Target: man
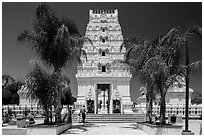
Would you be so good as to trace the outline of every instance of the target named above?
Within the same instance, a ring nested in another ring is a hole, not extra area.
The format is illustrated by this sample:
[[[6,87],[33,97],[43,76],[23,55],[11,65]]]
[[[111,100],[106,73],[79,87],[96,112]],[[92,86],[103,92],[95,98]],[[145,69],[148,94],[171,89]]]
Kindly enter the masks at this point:
[[[83,106],[80,111],[80,113],[82,116],[82,122],[85,123],[86,113],[85,106]]]

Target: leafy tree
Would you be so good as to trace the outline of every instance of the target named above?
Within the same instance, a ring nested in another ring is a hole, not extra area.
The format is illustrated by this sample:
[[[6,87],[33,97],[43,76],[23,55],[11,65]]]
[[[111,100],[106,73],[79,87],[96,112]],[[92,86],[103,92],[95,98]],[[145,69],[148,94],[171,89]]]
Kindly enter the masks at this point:
[[[52,107],[54,104],[54,94],[56,90],[58,87],[62,87],[61,102],[65,105],[69,105],[71,101],[71,91],[69,85],[69,79],[63,75],[63,79],[60,80],[60,83],[58,78],[59,77],[57,77],[51,73],[48,72],[44,70],[42,64],[41,64],[38,62],[34,62],[34,67],[32,71],[28,73],[26,82],[27,92],[27,97],[31,97],[31,101],[37,102],[45,111],[46,120],[45,118],[45,124],[49,124],[49,122],[52,122]]]
[[[19,102],[19,96],[17,92],[19,89],[20,91],[21,86],[24,85],[24,82],[19,80],[16,80],[11,76],[7,74],[3,74],[5,75],[2,75],[2,79],[3,83],[2,88],[2,104],[4,105],[13,104],[17,104],[18,106]]]
[[[193,92],[191,102],[193,104],[202,104],[202,95],[201,94],[197,92]]]
[[[27,97],[30,97],[31,101],[36,102],[45,110],[45,114],[46,118],[45,122],[46,124],[49,123],[49,119],[51,115],[50,115],[49,111],[52,110],[52,106],[54,103],[54,101],[53,96],[58,84],[56,79],[50,74],[43,70],[40,65],[36,63],[32,71],[27,74],[26,79]]]
[[[190,73],[195,70],[199,67],[201,63],[200,61],[194,62],[190,64],[189,57],[189,47],[190,41],[192,37],[192,36],[197,35],[202,39],[202,28],[200,26],[192,24],[188,25],[184,32],[181,36],[180,41],[185,48],[185,56],[186,60],[184,68],[185,72],[184,74],[186,81],[186,105],[187,103],[186,107],[185,120],[185,130],[188,131],[188,120],[189,104],[188,106],[189,102],[189,81]]]
[[[146,41],[133,37],[129,39],[126,39],[121,47],[125,46],[130,45],[130,47],[127,51],[125,55],[125,63],[127,64],[136,71],[136,75],[137,73],[147,85],[147,95],[149,94],[150,99],[154,98],[155,93],[160,95],[160,121],[163,126],[165,123],[165,112],[166,108],[165,103],[165,97],[168,90],[171,85],[175,82],[178,75],[186,77],[186,81],[188,81],[189,74],[188,70],[194,70],[198,66],[199,62],[193,63],[189,66],[189,60],[187,56],[186,61],[187,61],[186,65],[183,65],[184,48],[186,48],[186,53],[188,52],[187,47],[190,38],[192,34],[197,34],[202,35],[200,27],[194,25],[189,27],[183,32],[179,29],[174,28],[169,31],[166,35],[160,36],[156,39],[151,42]],[[186,84],[186,89],[189,90],[189,84]],[[148,88],[151,89],[152,90],[148,90]],[[154,93],[154,89],[156,92]],[[188,54],[185,55],[188,56]]]
[[[76,98],[72,96],[71,87],[69,86],[70,82],[70,80],[67,76],[63,75],[63,81],[62,94],[62,98],[61,99],[62,105],[69,105],[67,106],[71,105],[75,104],[73,103],[76,102]]]
[[[148,115],[150,116],[150,120],[149,122],[151,123],[152,108],[152,104],[155,97],[154,83],[152,81],[151,76],[148,72],[144,70],[145,63],[151,58],[157,54],[157,47],[154,45],[149,41],[147,41],[140,37],[134,36],[131,37],[126,39],[125,39],[123,44],[121,46],[121,51],[124,45],[125,46],[128,48],[128,49],[126,53],[125,54],[125,58],[123,62],[123,63],[128,64],[128,66],[132,69],[134,74],[139,77],[140,81],[146,85],[146,98],[148,102],[149,105],[148,106],[150,111],[148,111]]]
[[[39,3],[36,8],[35,19],[33,22],[33,30],[31,31],[25,30],[19,34],[18,39],[19,42],[26,42],[34,50],[36,54],[43,62],[45,64],[50,68],[54,68],[53,75],[55,77],[60,81],[62,78],[61,69],[71,62],[76,58],[80,62],[80,55],[86,55],[84,50],[82,50],[82,46],[85,40],[91,42],[90,40],[80,35],[75,22],[67,18],[61,18],[57,17],[53,10],[49,6],[48,4],[44,3]],[[62,107],[61,102],[61,92],[62,90],[59,86],[54,93],[54,106],[56,115],[55,116],[56,121],[58,124],[61,120],[61,111]]]
[[[11,76],[8,74],[3,74],[2,77],[2,85],[5,86],[6,86],[16,81],[15,80],[12,76]]]
[[[132,64],[128,66],[132,66],[133,63],[134,64],[133,68],[147,85],[147,100],[150,101],[151,107],[152,109],[152,101],[155,97],[155,93],[160,95],[160,121],[162,125],[165,124],[165,111],[166,107],[165,102],[165,97],[168,90],[175,80],[177,75],[181,75],[180,65],[181,65],[183,60],[182,55],[182,45],[180,42],[179,44],[180,36],[176,29],[171,29],[166,35],[162,36],[160,36],[156,39],[152,41],[144,41],[140,39],[138,40],[134,38],[128,39],[125,41],[123,45],[130,44],[131,46],[125,55],[125,62],[129,62],[126,64]],[[131,58],[130,54],[135,54]]]

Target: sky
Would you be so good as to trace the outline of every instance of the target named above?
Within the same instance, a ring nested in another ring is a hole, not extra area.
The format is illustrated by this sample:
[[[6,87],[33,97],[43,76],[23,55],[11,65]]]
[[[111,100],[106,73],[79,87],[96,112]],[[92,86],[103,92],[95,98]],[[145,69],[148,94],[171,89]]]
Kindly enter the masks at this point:
[[[163,3],[158,2],[154,3],[147,2],[143,3],[139,2],[107,2],[101,3],[97,2],[93,3],[89,2],[84,3],[80,2],[75,3],[73,2],[61,2],[57,3],[48,3],[59,17],[65,16],[75,21],[80,32],[83,36],[85,33],[87,23],[88,25],[89,13],[89,9],[102,9],[106,10],[111,9],[118,9],[119,13],[119,22],[121,26],[122,30],[123,37],[126,38],[132,35],[141,36],[148,40],[152,40],[158,36],[168,33],[171,29],[175,27],[179,27],[184,28],[187,23],[192,22],[201,26],[202,24],[202,3],[197,2],[191,3],[184,2],[180,3],[167,2]],[[19,2],[3,2],[2,5],[2,74],[9,74],[15,78],[25,78],[26,74],[32,69],[32,65],[28,61],[37,58],[34,52],[28,47],[17,42],[17,37],[19,33],[26,29],[31,30],[32,28],[31,23],[35,16],[36,3],[28,2],[29,3]],[[198,60],[202,61],[202,40],[196,37],[193,37],[189,46],[190,50],[190,62],[198,61]],[[202,93],[202,68],[200,67],[197,72],[193,73],[190,78],[190,87],[196,92]],[[68,67],[64,71],[71,81],[70,83],[73,95],[76,96],[77,94],[77,82],[75,77],[76,71],[76,63],[74,63]],[[136,102],[137,97],[139,97],[140,93],[139,89],[142,85],[136,76],[133,76],[131,80],[130,86],[130,90],[132,101]]]

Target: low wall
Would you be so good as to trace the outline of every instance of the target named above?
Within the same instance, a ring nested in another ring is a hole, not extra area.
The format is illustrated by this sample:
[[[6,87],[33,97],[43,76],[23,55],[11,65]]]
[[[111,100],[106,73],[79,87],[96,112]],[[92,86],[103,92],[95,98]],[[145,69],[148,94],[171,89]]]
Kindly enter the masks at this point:
[[[163,125],[165,126],[159,125],[154,125],[147,123],[139,123],[138,121],[137,125],[138,123],[138,128],[151,135],[181,135],[182,131],[182,126],[174,125]]]
[[[40,124],[29,126],[27,128],[27,135],[58,135],[62,133],[68,129],[70,129],[72,127],[72,123],[64,123],[60,125],[44,125]]]
[[[16,128],[2,127],[2,135],[27,135],[27,128]]]

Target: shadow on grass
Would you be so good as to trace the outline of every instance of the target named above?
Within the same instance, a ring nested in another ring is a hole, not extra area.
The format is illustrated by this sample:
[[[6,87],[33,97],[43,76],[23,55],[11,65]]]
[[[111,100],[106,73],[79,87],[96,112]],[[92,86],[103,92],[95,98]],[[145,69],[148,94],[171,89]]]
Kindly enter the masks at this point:
[[[130,128],[134,130],[137,129],[139,129],[137,125],[138,124],[130,124],[130,126],[120,127],[121,128],[129,128],[130,130]]]
[[[93,127],[97,127],[102,126],[104,125],[99,125],[92,123],[91,123],[85,122],[87,123],[79,123],[75,125],[72,125],[72,128],[67,130],[68,131],[66,131],[61,134],[78,134],[83,133],[87,131],[87,128]]]

